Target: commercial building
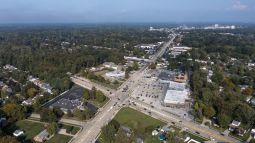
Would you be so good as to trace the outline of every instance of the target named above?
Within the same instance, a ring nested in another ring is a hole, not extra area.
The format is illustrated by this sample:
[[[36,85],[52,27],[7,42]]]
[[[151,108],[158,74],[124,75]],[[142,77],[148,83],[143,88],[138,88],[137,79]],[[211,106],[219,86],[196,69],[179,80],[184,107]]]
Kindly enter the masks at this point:
[[[159,78],[159,82],[164,84],[168,84],[168,87],[165,92],[165,96],[163,100],[163,102],[164,106],[175,107],[188,107],[190,104],[190,100],[189,96],[190,92],[188,88],[187,87],[187,75],[185,74],[177,74],[174,72],[168,71],[164,71],[160,73]]]
[[[165,107],[166,106],[178,106],[178,105],[180,106],[185,105],[186,101],[187,99],[188,101],[188,92],[184,90],[185,91],[171,90],[167,90],[164,100]]]
[[[109,72],[105,74],[107,77],[116,78],[124,78],[125,77],[125,73],[126,72],[122,71],[114,70],[116,71]]]
[[[76,86],[74,87],[68,91],[62,94],[57,97],[52,101],[46,105],[44,106],[47,106],[51,108],[57,107],[61,109],[63,112],[67,113],[69,111],[74,111],[74,109],[79,108],[83,105],[83,95],[84,89],[82,87]]]
[[[170,53],[169,53],[172,58],[175,58],[179,55],[192,49],[191,47],[181,46],[174,46],[174,47],[170,49]]]
[[[111,62],[106,62],[102,65],[106,68],[109,68],[115,70],[119,69],[118,68],[118,67],[115,63]]]

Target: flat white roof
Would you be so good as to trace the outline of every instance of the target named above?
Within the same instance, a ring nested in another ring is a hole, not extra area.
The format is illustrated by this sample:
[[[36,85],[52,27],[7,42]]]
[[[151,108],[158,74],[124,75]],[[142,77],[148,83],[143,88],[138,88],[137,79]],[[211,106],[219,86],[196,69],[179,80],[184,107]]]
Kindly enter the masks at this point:
[[[173,104],[184,104],[186,99],[188,99],[188,91],[184,90],[183,91],[173,90],[167,90],[164,101],[164,103],[168,104],[166,103]]]
[[[173,90],[177,90],[181,91],[185,90],[186,83],[182,83],[171,81],[169,83],[169,89]]]

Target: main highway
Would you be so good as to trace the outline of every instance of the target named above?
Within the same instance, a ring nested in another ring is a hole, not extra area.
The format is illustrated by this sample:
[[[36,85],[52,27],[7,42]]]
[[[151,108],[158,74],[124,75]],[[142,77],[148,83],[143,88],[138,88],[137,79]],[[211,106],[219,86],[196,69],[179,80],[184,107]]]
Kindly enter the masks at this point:
[[[128,105],[131,102],[136,105],[131,107],[141,111],[145,111],[142,109],[146,109],[146,111],[150,111],[153,117],[160,119],[168,123],[174,122],[179,124],[189,130],[195,131],[201,133],[205,137],[212,137],[217,141],[234,143],[239,141],[227,136],[223,136],[218,132],[201,126],[193,122],[189,122],[183,119],[161,110],[156,107],[152,107],[143,102],[133,98],[129,96],[137,86],[147,70],[150,63],[143,67],[138,71],[131,75],[131,77],[119,87],[116,91],[112,91],[109,94],[109,89],[106,89],[99,85],[100,90],[103,90],[110,98],[109,102],[98,112],[94,118],[89,121],[83,123],[83,130],[77,135],[73,139],[72,143],[93,143],[96,141],[97,137],[100,133],[102,127],[108,124],[114,117],[120,109]],[[167,49],[173,42],[177,35],[173,33],[169,41],[165,42],[160,49],[155,55],[150,58],[154,62],[164,54]],[[87,82],[82,79],[77,77],[72,77],[73,82],[78,84],[81,86],[85,87],[92,86],[87,84]],[[123,87],[128,87],[128,90],[125,92],[123,92]]]

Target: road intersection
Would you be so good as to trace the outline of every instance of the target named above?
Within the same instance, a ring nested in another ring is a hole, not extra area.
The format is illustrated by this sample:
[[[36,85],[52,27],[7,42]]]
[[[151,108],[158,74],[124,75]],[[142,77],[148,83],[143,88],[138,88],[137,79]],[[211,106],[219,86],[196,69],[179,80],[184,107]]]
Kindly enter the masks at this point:
[[[178,123],[182,127],[189,130],[199,132],[201,136],[208,138],[213,138],[217,141],[234,143],[239,141],[233,138],[226,136],[222,136],[219,132],[203,127],[196,123],[188,121],[182,118],[175,116],[156,107],[152,107],[149,105],[130,96],[130,95],[135,89],[146,72],[150,63],[143,67],[138,71],[136,72],[125,82],[115,91],[111,91],[99,85],[91,84],[81,78],[75,77],[77,78],[72,78],[73,82],[83,87],[87,88],[91,88],[91,86],[94,86],[105,93],[109,98],[110,96],[110,101],[98,112],[94,118],[87,122],[83,122],[83,130],[74,138],[73,143],[94,143],[96,140],[99,133],[100,135],[101,128],[109,123],[114,117],[120,109],[128,105],[131,105],[133,109],[139,110],[145,112],[149,111],[151,116],[158,118],[168,123]],[[173,42],[177,35],[173,33],[171,39],[163,45],[159,51],[155,55],[150,58],[154,62],[163,55]],[[128,90],[125,92],[122,91],[123,87],[128,87]],[[132,102],[136,104],[130,104],[128,104]],[[143,110],[146,109],[146,111]]]

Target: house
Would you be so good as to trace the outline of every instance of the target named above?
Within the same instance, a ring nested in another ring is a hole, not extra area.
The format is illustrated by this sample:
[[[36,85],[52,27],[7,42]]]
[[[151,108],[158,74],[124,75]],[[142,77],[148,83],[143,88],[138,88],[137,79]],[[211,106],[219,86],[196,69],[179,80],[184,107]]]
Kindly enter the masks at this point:
[[[255,106],[255,98],[253,98],[250,100],[250,104],[253,106]]]
[[[159,139],[160,141],[164,141],[168,138],[166,138],[166,133],[164,132],[160,134]]]
[[[251,131],[251,135],[255,140],[255,129],[252,129]]]
[[[144,139],[141,137],[137,137],[136,139],[136,143],[144,143]]]
[[[6,92],[8,94],[12,94],[13,91],[12,90],[9,86],[5,85],[2,87],[2,90]]]
[[[16,131],[12,134],[16,137],[18,137],[24,135],[24,132],[21,130],[14,130]]]
[[[5,117],[1,117],[0,120],[0,126],[1,128],[7,125],[7,121]]]
[[[240,136],[244,136],[244,135],[247,131],[244,129],[240,127],[238,127],[235,131],[235,133],[239,135]]]
[[[111,62],[106,62],[102,65],[106,68],[110,68],[116,70],[118,69],[118,67],[115,63]]]
[[[11,65],[8,64],[4,66],[3,69],[13,71],[13,70],[17,70],[17,68]]]
[[[44,90],[44,91],[49,93],[52,94],[53,94],[52,89],[52,87],[47,83],[45,83],[41,81],[40,80],[39,78],[35,78],[32,76],[28,76],[28,81],[32,82],[33,83],[37,86]]]
[[[233,120],[231,124],[229,126],[229,131],[233,131],[232,132],[234,131],[240,126],[241,122],[234,120]]]
[[[22,105],[29,106],[33,104],[33,100],[30,98],[28,99],[23,101],[22,104]]]
[[[248,96],[247,98],[246,96],[246,102],[249,103],[250,103],[250,102],[252,98],[252,96]]]
[[[106,73],[105,75],[108,77],[115,78],[124,78],[125,76],[125,72],[116,70],[114,70],[114,71]]]
[[[160,133],[156,130],[153,130],[152,132],[152,136],[156,136]]]
[[[1,80],[0,83],[0,88],[4,87],[5,85]]]
[[[188,77],[187,74],[183,73],[180,73],[182,74],[178,74],[177,77],[176,75],[174,81],[176,82],[183,83],[187,82]]]
[[[38,135],[33,138],[34,140],[34,141],[38,142],[42,142],[41,143],[47,140],[48,140],[49,134],[46,129],[44,130],[38,134]]]
[[[126,134],[129,138],[130,137],[132,133],[132,129],[128,127],[124,126],[119,127],[122,129],[120,130],[123,130]]]

